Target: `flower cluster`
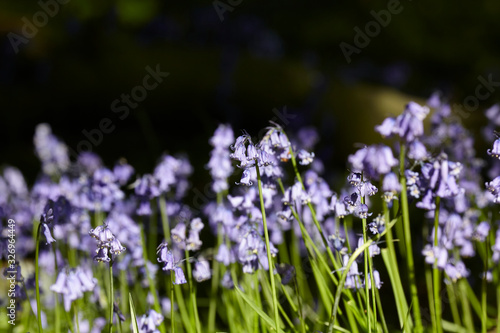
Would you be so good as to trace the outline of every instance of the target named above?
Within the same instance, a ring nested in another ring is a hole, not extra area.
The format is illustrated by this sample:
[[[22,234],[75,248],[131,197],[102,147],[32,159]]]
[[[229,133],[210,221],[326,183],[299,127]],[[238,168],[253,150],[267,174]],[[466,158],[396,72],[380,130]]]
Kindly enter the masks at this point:
[[[107,262],[112,264],[115,256],[119,255],[127,249],[122,246],[120,242],[110,230],[107,224],[103,224],[89,231],[89,235],[90,235],[97,240],[96,256],[94,256],[94,260],[101,262]]]
[[[65,311],[70,311],[71,303],[75,300],[83,297],[83,293],[89,291],[93,291],[98,282],[92,275],[92,270],[78,267],[73,270],[64,269],[59,272],[56,282],[50,288],[52,291],[63,295]]]
[[[160,244],[157,249],[157,254],[160,256],[157,258],[158,262],[159,262],[164,264],[163,271],[174,271],[175,275],[175,281],[172,283],[175,285],[188,283],[185,277],[184,272],[177,261],[175,260],[173,252],[168,249],[168,243],[165,242]]]

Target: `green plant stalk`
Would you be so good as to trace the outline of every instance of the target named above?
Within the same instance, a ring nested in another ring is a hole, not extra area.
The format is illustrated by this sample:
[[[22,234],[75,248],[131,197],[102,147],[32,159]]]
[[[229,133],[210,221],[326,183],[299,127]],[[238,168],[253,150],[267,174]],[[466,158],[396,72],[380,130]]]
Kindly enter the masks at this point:
[[[193,285],[192,272],[191,265],[190,261],[189,252],[186,248],[185,253],[187,272],[187,277],[189,286],[191,302],[193,319],[195,323],[195,328],[197,333],[201,333],[201,327],[199,319],[197,306],[196,289],[194,283]]]
[[[385,236],[387,247],[387,261],[384,257],[384,262],[389,272],[389,276],[391,281],[391,286],[392,286],[400,324],[400,327],[407,326],[410,332],[413,326],[413,323],[405,325],[404,324],[408,311],[408,306],[400,276],[399,271],[393,237],[393,230],[391,229],[387,231]],[[383,199],[383,205],[384,221],[390,221],[390,213],[386,202]]]
[[[424,269],[425,269],[426,286],[429,305],[429,312],[431,320],[432,331],[437,333],[436,321],[436,317],[434,304],[435,304],[434,298],[433,283],[432,271],[431,266],[426,264]]]
[[[211,282],[211,292],[209,305],[208,320],[208,332],[215,332],[215,321],[216,311],[217,297],[219,282],[220,270],[220,266],[218,261],[214,259],[213,262],[213,274]],[[221,245],[223,241],[222,226],[219,224],[217,227],[217,243],[216,248],[218,249]]]
[[[75,316],[76,332],[79,333],[80,333],[79,322],[79,317],[78,319],[79,314],[78,305],[78,299],[75,303],[74,301],[74,310]]]
[[[112,333],[113,325],[113,306],[114,300],[113,275],[112,260],[109,264],[109,281],[110,285],[109,292],[109,333]]]
[[[388,333],[389,332],[385,318],[385,317],[381,301],[380,296],[379,290],[375,288],[377,305],[377,308],[380,314],[381,322],[384,333]],[[373,287],[373,284],[372,285]]]
[[[144,265],[145,265],[145,270],[149,286],[150,292],[152,294],[154,301],[154,307],[156,312],[160,314],[162,313],[154,283],[153,279],[152,278],[149,273],[149,270],[147,266],[148,260],[147,249],[145,241],[145,237],[144,232],[142,224],[140,227],[141,239],[142,244]],[[166,333],[164,325],[159,325],[159,329],[161,333]]]
[[[126,270],[120,270],[120,274],[119,278],[120,284],[120,291],[121,299],[120,297],[121,310],[125,312],[125,310],[129,308],[127,305],[126,299],[126,295],[129,293],[128,288],[127,274]]]
[[[174,290],[173,279],[173,275],[174,274],[170,273],[170,303],[171,307],[170,312],[171,333],[175,333],[175,319],[174,315],[175,313],[174,308],[175,304],[174,299]]]
[[[148,258],[150,256],[154,257],[156,254],[156,250],[158,242],[158,228],[156,215],[153,209],[153,212],[149,220],[149,229],[150,227],[149,234],[149,242],[148,246],[149,254]]]
[[[436,257],[434,262],[433,271],[433,280],[434,302],[435,309],[436,327],[436,332],[441,333],[442,331],[442,325],[441,318],[442,314],[440,292],[440,281],[441,283],[440,274],[441,276],[439,269],[437,265],[438,258]],[[440,202],[440,198],[438,195],[435,202],[436,208],[435,207],[434,230],[434,248],[438,248],[438,238],[439,220]]]
[[[335,325],[334,324],[336,320],[337,313],[339,309],[339,304],[343,290],[344,285],[347,275],[352,264],[357,258],[367,248],[375,241],[373,240],[378,240],[385,235],[388,230],[393,227],[397,220],[396,218],[388,224],[383,232],[372,238],[368,240],[361,246],[356,249],[349,259],[347,263],[340,279],[339,284],[336,290],[335,298],[331,316],[327,333],[332,333]]]
[[[469,332],[474,332],[474,326],[473,321],[467,289],[467,283],[466,279],[461,279],[458,281],[459,293],[461,299],[463,320],[466,328]]]
[[[299,246],[299,241],[297,236],[296,238],[293,229],[290,231],[291,237],[291,248],[290,252],[291,258],[291,262],[296,269],[296,276],[298,281],[299,289],[303,298],[306,302],[310,300],[305,298],[307,296],[311,296],[311,294],[309,286],[306,282],[305,274],[303,269],[303,265],[300,257]],[[280,178],[278,178],[277,181],[281,190],[282,194],[286,193],[284,187]]]
[[[408,274],[411,295],[412,297],[412,304],[415,326],[415,331],[419,333],[423,331],[423,327],[421,318],[420,307],[418,296],[418,292],[415,280],[415,274],[412,243],[410,223],[406,181],[404,164],[405,158],[405,146],[402,142],[400,145],[400,172],[401,194],[401,205],[405,240],[407,256]]]
[[[57,293],[55,293],[55,327],[56,333],[60,333],[60,314],[59,301],[59,297]],[[54,264],[55,270],[58,274],[59,272],[59,268],[58,268],[56,248],[55,244],[53,244],[52,247],[53,252],[54,256]]]
[[[447,293],[448,293],[449,304],[451,309],[452,315],[454,322],[456,325],[461,326],[460,314],[458,309],[456,293],[454,289],[455,284],[446,284]]]
[[[482,333],[486,333],[487,331],[487,281],[486,277],[488,268],[488,241],[488,237],[486,237],[486,239],[484,243],[485,250],[485,254],[483,259],[484,269],[484,275],[482,279],[481,302],[482,313],[481,318]]]
[[[259,167],[256,163],[257,181],[262,215],[264,232],[269,269],[269,275],[271,284],[271,288],[273,301],[274,314],[276,327],[276,332],[281,332],[280,325],[279,314],[277,300],[277,296],[274,275],[274,265],[271,253],[270,248],[269,234],[267,225],[266,216],[262,191],[262,182]]]
[[[496,280],[497,286],[496,290],[497,306],[497,327],[500,327],[500,282],[499,284],[500,276],[500,266],[498,266],[499,268],[497,272],[497,282]]]
[[[367,321],[368,332],[372,331],[371,323],[370,308],[370,299],[369,288],[367,279],[369,275],[368,271],[369,269],[369,263],[368,265],[369,257],[369,247],[367,247],[364,251],[364,257],[363,255],[364,265],[365,288],[366,301],[366,305]],[[366,224],[366,219],[364,218],[362,219],[363,237],[363,243],[367,243]],[[361,204],[364,204],[364,197],[361,197]],[[374,273],[370,272],[370,276],[374,275],[372,274]],[[372,286],[373,288],[373,283]]]
[[[349,230],[348,227],[347,217],[345,217],[340,220],[343,220],[344,231],[345,239],[348,251],[348,253],[350,253],[352,252],[351,249],[348,231]]]
[[[319,232],[320,236],[327,251],[327,252],[335,271],[341,268],[335,260],[329,244],[327,240],[324,235],[323,231],[319,222],[316,217],[316,214],[314,208],[310,202],[307,203],[309,209],[311,213],[311,216],[316,227]],[[289,148],[292,164],[295,174],[302,187],[303,190],[305,190],[305,186],[303,182],[302,178],[298,170],[298,169],[294,153],[292,147]]]
[[[39,272],[39,252],[40,234],[42,223],[39,223],[36,234],[35,267],[35,279],[36,295],[37,311],[38,331],[39,333],[43,332],[42,324],[41,319],[41,305],[40,300],[39,279],[40,281]]]
[[[300,295],[298,289],[297,277],[295,276],[293,279],[294,286],[295,290],[295,293],[297,297],[298,307],[299,318],[301,323],[301,329],[302,333],[306,333],[306,329],[305,318],[303,311],[303,308]]]

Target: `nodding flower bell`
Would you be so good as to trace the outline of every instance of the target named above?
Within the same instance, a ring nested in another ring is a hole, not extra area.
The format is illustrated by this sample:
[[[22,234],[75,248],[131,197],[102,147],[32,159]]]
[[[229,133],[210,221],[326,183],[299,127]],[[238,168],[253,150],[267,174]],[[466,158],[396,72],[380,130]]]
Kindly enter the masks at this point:
[[[113,260],[113,256],[117,256],[126,250],[126,248],[122,246],[120,242],[114,235],[109,228],[107,224],[106,224],[95,227],[97,228],[89,230],[89,235],[90,235],[97,240],[96,256],[94,256],[94,260],[101,262],[108,262],[112,264]]]
[[[488,155],[489,155],[495,158],[500,159],[500,138],[498,138],[494,141],[493,145],[493,149],[488,149],[487,151]]]

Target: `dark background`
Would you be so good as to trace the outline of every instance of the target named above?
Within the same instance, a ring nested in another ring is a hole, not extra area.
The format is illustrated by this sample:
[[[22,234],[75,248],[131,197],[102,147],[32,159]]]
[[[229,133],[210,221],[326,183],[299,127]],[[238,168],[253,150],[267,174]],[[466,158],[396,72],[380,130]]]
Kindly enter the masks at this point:
[[[220,17],[211,1],[171,2],[156,0],[132,1],[71,0],[59,8],[17,54],[8,39],[8,33],[22,34],[23,16],[33,23],[33,15],[42,10],[37,1],[0,1],[0,140],[0,163],[18,166],[30,182],[34,181],[41,167],[33,152],[32,138],[36,124],[47,121],[56,134],[75,150],[79,142],[86,139],[81,131],[97,129],[102,118],[110,118],[115,127],[94,149],[110,167],[119,157],[126,157],[139,173],[151,172],[157,159],[163,152],[188,154],[197,171],[192,178],[196,185],[208,182],[208,173],[203,170],[210,150],[208,140],[219,122],[230,123],[237,133],[244,129],[254,136],[276,116],[272,109],[284,110],[295,116],[284,128],[292,132],[303,126],[315,126],[320,131],[321,141],[316,152],[329,170],[345,170],[347,155],[354,152],[357,143],[371,143],[381,140],[372,129],[387,116],[399,114],[410,99],[422,103],[436,90],[441,90],[452,103],[461,103],[468,95],[474,95],[479,76],[493,75],[495,81],[499,81],[500,29],[500,1],[400,1],[401,13],[392,15],[390,21],[348,64],[339,46],[342,41],[354,46],[355,26],[365,31],[365,25],[374,19],[370,12],[387,10],[388,1],[323,1],[311,3],[303,1],[233,1],[233,6]],[[111,109],[111,102],[141,83],[149,66],[155,68],[157,64],[170,75],[122,120]],[[482,111],[499,100],[496,90],[463,123],[476,133],[485,122]]]

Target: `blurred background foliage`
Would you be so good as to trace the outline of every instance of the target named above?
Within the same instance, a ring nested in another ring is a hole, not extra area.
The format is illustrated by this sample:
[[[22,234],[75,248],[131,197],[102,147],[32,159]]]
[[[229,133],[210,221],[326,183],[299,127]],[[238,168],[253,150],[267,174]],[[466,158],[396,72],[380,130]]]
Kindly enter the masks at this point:
[[[493,75],[494,81],[500,82],[500,2],[494,0],[466,1],[400,1],[401,13],[391,16],[391,20],[348,64],[339,46],[342,41],[354,45],[355,27],[365,30],[365,25],[374,19],[370,12],[388,9],[388,1],[298,1],[220,0],[231,8],[220,17],[212,1],[171,2],[156,0],[67,0],[29,42],[16,53],[8,37],[9,33],[22,34],[23,16],[32,22],[35,14],[43,9],[37,1],[4,1],[0,2],[0,69],[1,147],[0,164],[17,165],[32,183],[40,167],[33,153],[32,138],[36,124],[46,121],[73,150],[85,137],[81,131],[97,129],[102,118],[110,118],[116,128],[93,148],[109,166],[123,156],[141,173],[150,172],[162,152],[177,153],[186,151],[198,171],[208,160],[208,140],[219,122],[230,123],[238,134],[243,129],[254,135],[277,115],[272,111],[285,109],[294,116],[284,127],[292,132],[303,126],[314,126],[319,130],[321,141],[316,152],[328,169],[346,170],[346,156],[354,151],[357,143],[371,144],[380,140],[372,128],[389,115],[399,114],[410,99],[422,103],[437,89],[452,103],[462,103],[465,97],[475,94],[479,76]],[[153,68],[157,65],[170,75],[122,120],[110,109],[111,102],[142,83],[148,65]],[[484,123],[483,110],[498,101],[499,91],[495,90],[463,123],[477,134]],[[208,173],[196,172],[193,180],[200,185],[208,182]]]

